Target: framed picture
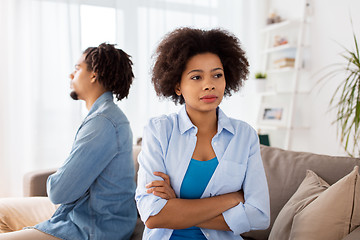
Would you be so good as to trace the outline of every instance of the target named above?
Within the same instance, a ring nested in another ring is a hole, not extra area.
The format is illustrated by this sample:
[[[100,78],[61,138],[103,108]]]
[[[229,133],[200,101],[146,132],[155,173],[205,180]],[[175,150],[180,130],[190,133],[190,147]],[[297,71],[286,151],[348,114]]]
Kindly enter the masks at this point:
[[[287,110],[285,106],[283,105],[278,105],[274,106],[270,105],[263,105],[260,107],[259,118],[259,124],[265,125],[280,126],[286,126],[287,114]]]

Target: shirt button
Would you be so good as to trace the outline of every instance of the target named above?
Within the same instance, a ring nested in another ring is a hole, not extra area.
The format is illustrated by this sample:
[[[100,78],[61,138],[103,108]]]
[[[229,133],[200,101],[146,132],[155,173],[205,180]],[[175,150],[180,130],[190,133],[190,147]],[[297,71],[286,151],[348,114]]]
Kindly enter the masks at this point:
[[[214,142],[213,145],[216,146],[217,144],[217,142]]]
[[[205,237],[210,237],[210,234],[208,233],[204,234],[207,236]]]

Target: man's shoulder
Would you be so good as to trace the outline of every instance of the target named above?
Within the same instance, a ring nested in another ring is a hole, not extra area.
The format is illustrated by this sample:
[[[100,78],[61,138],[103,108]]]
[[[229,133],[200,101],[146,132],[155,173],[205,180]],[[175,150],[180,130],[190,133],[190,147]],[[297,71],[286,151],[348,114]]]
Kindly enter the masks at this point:
[[[103,142],[107,142],[109,145],[128,146],[130,141],[132,145],[132,134],[129,122],[126,117],[119,108],[100,108],[87,117],[82,125],[80,129],[81,129],[82,134],[97,136],[101,137]]]
[[[113,103],[105,103],[102,105],[94,112],[89,116],[87,120],[93,120],[102,121],[99,119],[103,119],[103,121],[107,121],[116,127],[123,124],[129,124],[129,122],[126,116],[116,104],[112,102]]]

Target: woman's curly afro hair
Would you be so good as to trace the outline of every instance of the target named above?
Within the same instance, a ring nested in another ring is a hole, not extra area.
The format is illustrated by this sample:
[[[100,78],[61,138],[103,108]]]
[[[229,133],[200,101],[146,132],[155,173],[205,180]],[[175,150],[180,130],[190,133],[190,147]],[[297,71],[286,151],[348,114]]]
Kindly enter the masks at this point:
[[[94,71],[96,74],[96,79],[107,91],[111,91],[116,97],[118,101],[128,96],[130,87],[132,83],[134,76],[132,69],[132,62],[129,55],[122,50],[115,48],[115,45],[111,44],[103,43],[96,47],[90,47],[86,49],[83,53],[85,54],[85,62],[89,71]]]
[[[224,95],[231,96],[231,93],[239,90],[249,73],[248,69],[249,65],[245,52],[241,47],[238,38],[227,31],[220,29],[205,30],[189,28],[179,28],[169,33],[163,38],[155,52],[154,56],[155,60],[152,70],[152,82],[158,96],[171,99],[176,103],[184,104],[184,97],[178,96],[175,92],[175,87],[180,83],[182,74],[185,69],[187,63],[190,58],[198,54],[210,52],[217,55],[221,60],[224,70],[226,85]]]

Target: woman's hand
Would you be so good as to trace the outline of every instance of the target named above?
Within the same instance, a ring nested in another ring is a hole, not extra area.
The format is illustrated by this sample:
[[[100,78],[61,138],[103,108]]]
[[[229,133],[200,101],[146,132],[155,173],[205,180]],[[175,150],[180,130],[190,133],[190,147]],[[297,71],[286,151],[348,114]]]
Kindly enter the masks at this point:
[[[175,193],[171,186],[170,181],[170,179],[168,175],[161,172],[154,172],[154,175],[162,178],[165,180],[159,180],[153,181],[149,183],[145,186],[147,189],[147,193],[153,193],[154,195],[162,198],[168,200],[176,197]]]

